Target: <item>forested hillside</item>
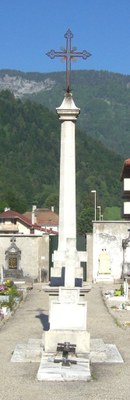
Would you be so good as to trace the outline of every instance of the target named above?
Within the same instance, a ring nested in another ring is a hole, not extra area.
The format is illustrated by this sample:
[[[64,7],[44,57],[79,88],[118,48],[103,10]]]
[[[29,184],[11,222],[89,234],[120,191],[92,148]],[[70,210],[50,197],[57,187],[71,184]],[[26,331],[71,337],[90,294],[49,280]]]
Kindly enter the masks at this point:
[[[107,147],[114,150],[124,158],[128,158],[130,155],[130,76],[125,76],[118,74],[110,73],[106,71],[74,71],[72,74],[72,90],[76,104],[81,110],[81,115],[78,124],[79,128],[91,137],[101,141]],[[60,76],[60,81],[48,91],[40,92],[31,96],[36,101],[40,102],[48,107],[49,109],[54,110],[56,106],[59,106],[62,100],[63,94],[63,83]]]
[[[40,104],[34,103],[29,100],[23,102],[19,99],[15,99],[14,95],[7,91],[1,91],[0,94],[0,209],[6,206],[10,207],[21,212],[31,208],[32,204],[36,204],[40,207],[49,207],[53,204],[58,211],[59,166],[60,140],[60,123],[57,116]],[[83,217],[90,221],[93,217],[93,196],[91,192],[92,189],[97,190],[97,204],[101,204],[103,209],[107,206],[120,206],[121,202],[121,190],[120,175],[123,163],[123,159],[113,151],[109,151],[105,146],[98,141],[94,140],[79,130],[76,125],[76,157],[77,163],[76,167],[77,173],[77,203],[78,225],[80,230],[80,223]]]
[[[89,71],[72,71],[71,78],[72,91],[76,105],[81,108],[81,114],[79,120],[78,118],[77,126],[92,138],[99,140],[108,148],[114,150],[124,158],[130,157],[130,75],[127,76],[105,71]],[[54,73],[25,73],[17,71],[10,71],[0,70],[0,90],[2,89],[8,88],[14,93],[16,97],[21,97],[24,101],[27,97],[32,100],[44,105],[54,112],[56,107],[59,107],[63,99],[65,88],[65,73],[60,72]]]

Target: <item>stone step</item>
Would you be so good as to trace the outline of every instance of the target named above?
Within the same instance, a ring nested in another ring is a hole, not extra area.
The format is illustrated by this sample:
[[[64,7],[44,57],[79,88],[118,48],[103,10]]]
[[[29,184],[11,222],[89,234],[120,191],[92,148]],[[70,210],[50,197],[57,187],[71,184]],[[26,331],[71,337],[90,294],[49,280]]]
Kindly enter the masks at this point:
[[[62,365],[62,361],[59,363],[54,363],[54,357],[47,356],[47,353],[43,353],[41,361],[37,375],[37,379],[40,381],[72,381],[77,380],[88,381],[91,379],[91,375],[89,357],[88,359],[84,358],[81,359],[77,357],[74,358],[77,363],[78,364],[71,364],[68,366],[64,366]]]

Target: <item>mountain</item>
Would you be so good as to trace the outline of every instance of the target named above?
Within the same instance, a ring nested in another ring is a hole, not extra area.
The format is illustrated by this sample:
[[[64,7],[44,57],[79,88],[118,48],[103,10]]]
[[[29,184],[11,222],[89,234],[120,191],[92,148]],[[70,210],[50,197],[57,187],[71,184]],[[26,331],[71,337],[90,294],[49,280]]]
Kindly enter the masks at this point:
[[[76,105],[81,108],[81,114],[79,119],[77,125],[86,135],[99,141],[105,145],[108,148],[113,150],[119,154],[124,158],[129,158],[130,154],[130,75],[127,76],[105,71],[72,71],[71,87]],[[59,106],[63,100],[65,84],[65,73],[60,72],[54,73],[24,73],[19,71],[5,70],[0,70],[0,90],[7,89],[11,90],[14,94],[16,98],[21,98],[23,102],[28,98],[47,107],[51,111],[55,112],[55,108]]]
[[[55,84],[55,81],[54,81],[49,78],[47,78],[42,81],[37,81],[33,79],[24,78],[24,74],[22,77],[21,73],[19,74],[13,75],[9,72],[4,74],[2,72],[0,75],[0,90],[10,90],[14,94],[16,98],[21,98],[27,95],[29,95],[43,91],[47,91],[52,89]]]
[[[51,207],[53,204],[58,211],[59,166],[60,156],[60,124],[57,116],[42,105],[31,101],[27,99],[23,103],[20,98],[16,99],[12,93],[7,90],[0,92],[0,194],[0,209],[2,210],[5,206],[21,212],[31,209],[32,204],[36,204],[40,207]],[[92,189],[97,190],[97,204],[101,204],[103,209],[106,207],[116,206],[120,207],[121,203],[121,191],[120,174],[122,169],[123,161],[122,157],[111,150],[109,150],[101,143],[88,136],[76,126],[76,167],[77,189],[77,208],[78,222],[80,219],[80,215],[90,223],[92,221],[94,208],[93,199],[91,192]],[[83,231],[86,231],[86,224]],[[87,213],[84,218],[84,212]]]

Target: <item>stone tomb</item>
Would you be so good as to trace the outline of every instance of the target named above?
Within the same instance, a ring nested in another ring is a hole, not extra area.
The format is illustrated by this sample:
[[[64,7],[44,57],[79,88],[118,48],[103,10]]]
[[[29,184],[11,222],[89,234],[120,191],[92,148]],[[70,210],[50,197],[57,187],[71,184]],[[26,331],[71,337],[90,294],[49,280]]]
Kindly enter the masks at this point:
[[[13,354],[11,358],[11,363],[41,363],[38,371],[37,378],[40,381],[63,381],[78,380],[87,381],[91,379],[90,372],[89,363],[89,359],[79,356],[73,356],[73,363],[69,366],[62,366],[62,361],[58,363],[54,361],[60,356],[53,352],[47,353],[43,350],[43,345],[42,340],[31,338],[27,344],[23,343],[17,345]],[[123,363],[123,360],[118,350],[115,345],[111,344],[105,344],[102,339],[90,339],[90,358],[91,364],[96,363],[102,364],[103,363]]]
[[[58,342],[68,342],[76,344],[76,353],[82,353],[88,354],[90,349],[90,335],[87,331],[87,303],[80,300],[80,288],[74,288],[59,287],[59,300],[52,300],[51,303],[49,316],[50,330],[45,333],[45,351],[56,351],[57,346]]]

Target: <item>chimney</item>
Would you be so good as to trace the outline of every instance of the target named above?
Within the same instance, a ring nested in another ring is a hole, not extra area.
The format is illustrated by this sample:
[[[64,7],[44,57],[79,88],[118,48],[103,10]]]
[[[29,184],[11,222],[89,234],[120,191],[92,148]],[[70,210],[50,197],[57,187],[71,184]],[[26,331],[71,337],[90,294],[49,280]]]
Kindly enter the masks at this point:
[[[36,222],[35,211],[37,208],[37,206],[36,205],[32,205],[32,224],[33,226]]]

